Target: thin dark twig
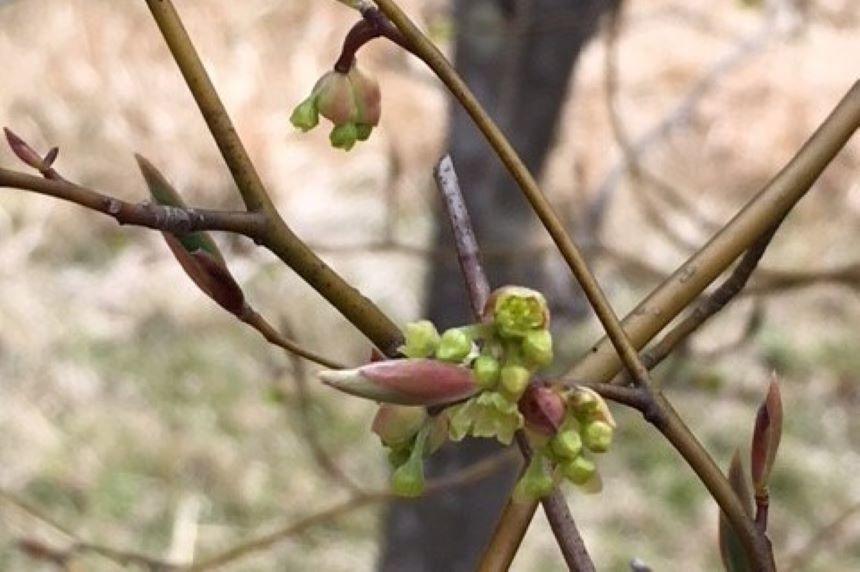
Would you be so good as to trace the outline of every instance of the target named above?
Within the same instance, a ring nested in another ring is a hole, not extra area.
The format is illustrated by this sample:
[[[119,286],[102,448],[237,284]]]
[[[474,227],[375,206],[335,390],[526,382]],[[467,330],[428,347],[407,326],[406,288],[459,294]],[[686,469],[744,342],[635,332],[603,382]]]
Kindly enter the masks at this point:
[[[25,190],[71,202],[112,217],[121,225],[134,225],[179,234],[197,231],[225,231],[243,235],[255,239],[260,236],[266,224],[266,219],[260,212],[224,211],[190,208],[186,209],[147,202],[131,203],[61,179],[51,178],[49,179],[0,168],[0,186]]]
[[[434,176],[444,204],[453,232],[459,263],[462,271],[473,313],[479,320],[483,313],[485,305],[490,293],[490,287],[480,260],[480,253],[464,198],[462,194],[450,155],[446,154],[439,162],[434,170]]]
[[[480,252],[462,192],[450,156],[446,154],[433,171],[451,224],[461,269],[475,318],[480,320],[490,292],[489,282],[480,262]],[[555,537],[565,560],[572,570],[584,572],[593,572],[594,566],[576,526],[563,495],[558,487],[554,487],[551,493],[542,500],[543,507]],[[524,458],[528,461],[531,455],[531,449],[522,431],[517,431],[517,443]],[[507,511],[514,501],[510,500],[503,511]],[[522,508],[518,506],[515,510],[522,513]],[[525,533],[525,528],[520,532]]]
[[[678,344],[687,338],[739,294],[749,280],[769,245],[783,219],[782,219],[764,235],[760,237],[746,253],[727,279],[712,293],[702,299],[688,315],[658,342],[642,354],[642,359],[650,370],[664,360]]]

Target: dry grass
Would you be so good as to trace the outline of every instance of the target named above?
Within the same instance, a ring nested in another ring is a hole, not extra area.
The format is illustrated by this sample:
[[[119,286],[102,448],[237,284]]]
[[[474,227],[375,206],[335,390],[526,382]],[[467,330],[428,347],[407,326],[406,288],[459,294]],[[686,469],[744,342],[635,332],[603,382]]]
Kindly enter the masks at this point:
[[[0,208],[0,483],[89,539],[166,556],[188,550],[170,533],[176,522],[197,523],[196,553],[209,554],[243,537],[323,507],[340,496],[316,468],[297,434],[293,394],[277,398],[272,385],[290,386],[288,360],[200,298],[154,234],[118,228],[78,208],[3,189]],[[347,156],[328,148],[324,132],[298,136],[287,125],[288,112],[332,60],[352,16],[333,1],[211,0],[177,2],[255,161],[284,215],[301,235],[316,243],[349,244],[377,238],[385,225],[387,178],[394,156],[399,163],[397,229],[404,239],[419,245],[427,241],[430,160],[442,151],[445,98],[424,69],[387,46],[373,46],[363,60],[383,81],[385,109],[382,126],[369,142]],[[0,6],[0,120],[42,147],[60,145],[59,170],[71,178],[132,199],[145,194],[130,154],[141,151],[200,205],[224,206],[238,203],[222,163],[142,3],[101,0],[29,0]],[[788,424],[774,482],[773,535],[781,561],[841,509],[860,497],[859,305],[851,290],[823,287],[776,296],[765,302],[765,325],[750,345],[722,359],[680,363],[669,382],[683,412],[725,465],[733,447],[747,443],[756,402],[773,367],[784,376]],[[726,220],[793,152],[860,72],[857,8],[835,1],[813,3],[818,13],[731,73],[703,101],[691,122],[646,158],[650,166],[679,185],[717,220]],[[661,570],[714,569],[716,512],[692,477],[635,416],[622,413],[617,450],[606,459],[607,493],[592,498],[571,494],[572,505],[601,569],[619,570],[635,555]],[[629,131],[641,134],[736,40],[760,25],[760,12],[735,6],[700,13],[682,3],[633,1],[621,49],[622,109]],[[860,141],[847,147],[778,236],[764,264],[781,268],[823,268],[857,260],[856,239],[860,217]],[[543,181],[553,197],[579,206],[618,157],[607,122],[601,78],[603,47],[596,41],[584,55],[557,146]],[[259,308],[299,324],[303,343],[345,361],[364,360],[368,347],[346,322],[271,257],[240,241],[224,240],[234,270]],[[238,570],[306,569],[371,570],[377,554],[377,513],[365,511],[234,568]],[[398,253],[329,255],[334,266],[401,322],[419,316],[425,262]],[[344,467],[371,486],[385,483],[383,454],[367,433],[371,406],[314,388],[322,436]],[[654,230],[636,231],[644,220],[626,185],[614,199],[605,235],[611,243],[669,270],[685,254]],[[43,525],[0,504],[0,570],[33,569],[11,543],[21,536],[55,539]],[[848,570],[860,568],[860,519],[849,522],[809,564],[810,570]],[[558,552],[542,520],[534,526],[516,570],[559,570]],[[698,348],[716,347],[739,331],[752,303],[746,299],[715,320],[693,344]],[[612,265],[598,265],[619,310],[629,309],[648,285],[623,281]],[[442,2],[403,2],[431,22],[445,17]],[[706,236],[676,216],[670,220],[693,242]],[[104,560],[88,560],[83,570],[110,570]],[[584,343],[597,328],[590,323],[574,336]],[[0,165],[14,165],[9,152],[0,149]]]

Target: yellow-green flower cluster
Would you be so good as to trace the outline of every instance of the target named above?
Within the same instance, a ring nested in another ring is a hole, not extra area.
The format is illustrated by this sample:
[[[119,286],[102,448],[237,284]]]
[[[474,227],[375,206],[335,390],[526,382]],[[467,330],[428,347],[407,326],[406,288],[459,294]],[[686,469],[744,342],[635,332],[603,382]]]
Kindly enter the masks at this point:
[[[588,490],[600,491],[601,483],[594,458],[595,454],[605,453],[611,446],[615,424],[614,420],[604,400],[592,390],[587,388],[578,388],[567,396],[567,415],[556,433],[537,447],[530,464],[517,486],[516,495],[520,498],[538,498],[549,493],[554,479],[548,467],[553,467],[555,478],[567,480]]]

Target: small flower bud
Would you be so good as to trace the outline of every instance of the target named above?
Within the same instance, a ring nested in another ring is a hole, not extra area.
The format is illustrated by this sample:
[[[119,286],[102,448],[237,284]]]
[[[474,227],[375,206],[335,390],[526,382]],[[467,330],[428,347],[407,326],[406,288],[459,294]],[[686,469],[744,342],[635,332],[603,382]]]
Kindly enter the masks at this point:
[[[369,363],[359,368],[347,370],[325,370],[318,373],[319,378],[328,385],[350,394],[386,403],[431,406],[455,402],[473,395],[478,389],[473,372],[468,368],[431,359],[397,359]]]
[[[551,450],[558,458],[565,459],[573,459],[580,455],[582,448],[582,439],[577,431],[570,429],[558,433],[551,441]]]
[[[582,441],[588,449],[596,453],[602,453],[607,452],[612,442],[613,434],[613,429],[607,422],[595,420],[585,424],[582,428]]]
[[[472,367],[475,373],[475,377],[478,384],[482,389],[491,389],[495,387],[499,380],[501,367],[497,359],[491,356],[482,355],[475,360]]]
[[[579,485],[583,485],[589,482],[596,474],[596,466],[592,461],[580,455],[573,459],[562,464],[561,466],[562,472],[566,478],[575,484]]]
[[[405,344],[399,348],[401,353],[410,358],[423,358],[433,356],[440,343],[440,337],[434,324],[426,319],[406,324],[405,329]]]
[[[459,329],[453,328],[445,331],[442,336],[438,347],[436,351],[436,358],[443,361],[455,363],[460,363],[468,356],[472,349],[472,340],[466,333]]]
[[[531,330],[549,327],[549,310],[545,299],[541,293],[528,288],[513,286],[507,286],[495,290],[490,296],[484,311],[484,321],[493,321],[500,336],[507,338],[522,338]]]
[[[501,369],[500,376],[501,385],[506,395],[516,401],[523,393],[528,385],[531,375],[528,369],[519,365],[506,365]]]
[[[544,367],[550,364],[553,358],[553,345],[551,333],[547,330],[542,329],[531,331],[527,333],[524,339],[522,347],[523,356],[537,367]]]
[[[557,391],[549,387],[530,385],[519,400],[518,406],[525,419],[526,426],[545,437],[554,436],[564,422],[567,415],[566,405],[565,401]]]
[[[426,409],[422,407],[387,404],[380,405],[372,424],[372,431],[379,436],[383,444],[393,448],[408,442],[417,434],[427,417]]]
[[[319,113],[328,119],[336,126],[354,122],[357,114],[357,107],[351,83],[347,75],[334,71],[330,71],[319,80],[314,88],[312,97],[316,97],[316,102]]]
[[[607,403],[600,395],[590,388],[586,387],[579,387],[570,395],[569,400],[570,404],[578,418],[584,422],[591,420],[599,420],[605,422],[612,428],[616,427],[616,423]]]
[[[355,123],[343,123],[345,124],[336,125],[332,130],[329,136],[331,145],[335,148],[343,149],[345,151],[351,150],[358,138],[358,132]]]
[[[319,114],[316,103],[316,98],[311,96],[298,105],[291,114],[290,121],[294,126],[304,132],[306,132],[316,127],[319,121]]]
[[[552,491],[553,485],[553,479],[547,472],[543,457],[540,453],[535,452],[526,470],[516,486],[514,492],[514,499],[519,502],[532,501],[543,497],[547,495]]]

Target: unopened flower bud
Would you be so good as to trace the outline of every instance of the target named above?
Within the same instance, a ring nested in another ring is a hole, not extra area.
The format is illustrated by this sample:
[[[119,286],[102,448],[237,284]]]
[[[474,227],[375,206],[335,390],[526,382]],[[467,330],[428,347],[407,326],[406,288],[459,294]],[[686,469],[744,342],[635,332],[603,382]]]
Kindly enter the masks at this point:
[[[483,355],[476,358],[472,366],[474,371],[476,380],[479,386],[483,389],[491,389],[495,387],[499,380],[501,367],[497,359],[491,356]]]
[[[613,429],[607,422],[595,420],[587,423],[582,428],[582,441],[588,449],[596,453],[607,452],[612,442],[613,434]]]
[[[580,455],[582,448],[582,439],[577,431],[570,429],[558,433],[551,441],[551,448],[553,453],[558,457],[564,459],[573,459]]]
[[[400,349],[401,353],[410,358],[421,358],[433,356],[439,345],[440,337],[434,324],[426,319],[406,324],[405,329],[405,343]]]
[[[505,286],[494,291],[489,298],[484,311],[484,321],[493,321],[500,336],[507,338],[522,338],[532,330],[545,328],[549,327],[549,310],[545,299],[540,292],[528,288],[513,286]]]
[[[592,461],[580,455],[573,459],[562,464],[561,466],[562,472],[566,478],[575,484],[579,485],[583,485],[589,482],[596,474],[596,466]]]
[[[553,345],[551,333],[545,329],[529,331],[524,338],[522,348],[523,356],[537,367],[544,367],[550,364],[553,359]]]
[[[311,96],[298,105],[291,114],[290,121],[296,128],[306,132],[316,127],[319,121],[319,114],[316,103],[315,97]]]
[[[528,385],[531,375],[528,369],[522,366],[510,364],[502,367],[500,374],[500,379],[501,385],[506,395],[516,401],[523,393]]]
[[[565,401],[555,389],[545,386],[529,385],[518,402],[518,406],[525,419],[526,426],[531,430],[545,437],[554,436],[564,422],[567,415],[566,405]]]
[[[605,422],[612,428],[616,427],[616,423],[606,401],[596,392],[592,389],[587,387],[577,387],[572,393],[569,398],[569,402],[579,420],[583,422],[587,422],[593,420],[597,420]]]
[[[415,436],[427,418],[427,413],[425,407],[396,405],[387,403],[380,406],[372,423],[372,431],[379,436],[384,445],[394,448],[407,442]]]
[[[347,393],[385,403],[430,406],[455,402],[468,397],[478,391],[473,372],[468,368],[431,359],[397,359],[369,363],[356,369],[344,370],[326,370],[319,372],[318,376],[324,383]]]
[[[460,363],[468,356],[472,349],[472,340],[466,333],[459,329],[453,328],[445,331],[442,336],[438,347],[436,351],[436,358],[443,361],[455,363]]]

